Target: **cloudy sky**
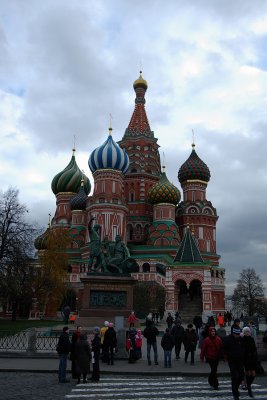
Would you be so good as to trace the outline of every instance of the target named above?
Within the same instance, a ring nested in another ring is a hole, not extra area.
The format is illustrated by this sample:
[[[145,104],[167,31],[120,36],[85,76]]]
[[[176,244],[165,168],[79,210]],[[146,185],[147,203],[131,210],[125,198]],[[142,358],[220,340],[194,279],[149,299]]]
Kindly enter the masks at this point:
[[[146,108],[149,120],[167,161],[167,174],[170,180],[180,188],[177,178],[178,169],[191,153],[192,129],[195,133],[196,152],[210,168],[211,180],[207,189],[207,197],[217,209],[219,220],[217,226],[217,250],[221,257],[221,266],[226,268],[227,285],[230,292],[243,268],[254,267],[267,287],[267,240],[266,225],[267,173],[266,141],[267,121],[267,0],[145,0],[45,0],[10,0],[0,2],[0,121],[1,155],[0,171],[1,189],[5,190],[11,185],[19,188],[21,201],[29,207],[31,218],[46,227],[49,212],[55,212],[55,198],[50,188],[52,178],[67,165],[70,159],[75,135],[76,139],[76,159],[79,166],[91,178],[87,162],[90,152],[107,138],[110,112],[112,114],[113,136],[116,141],[121,139],[132,115],[135,95],[132,86],[142,64],[143,74],[149,86],[146,96]]]

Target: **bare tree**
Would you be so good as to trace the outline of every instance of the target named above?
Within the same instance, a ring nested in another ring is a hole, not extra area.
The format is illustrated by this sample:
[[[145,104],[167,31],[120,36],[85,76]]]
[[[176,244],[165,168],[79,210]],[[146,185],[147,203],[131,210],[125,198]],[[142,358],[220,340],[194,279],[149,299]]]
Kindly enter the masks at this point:
[[[1,300],[4,306],[8,303],[12,306],[12,318],[16,319],[17,310],[31,297],[31,285],[29,281],[31,277],[30,269],[31,259],[33,252],[33,239],[37,232],[36,227],[26,221],[27,210],[26,206],[20,203],[18,197],[18,190],[11,187],[5,192],[0,194],[0,286]]]
[[[261,313],[264,306],[264,287],[261,278],[258,276],[253,268],[250,268],[242,270],[232,297],[233,307],[241,313],[242,312],[246,315],[250,316]]]

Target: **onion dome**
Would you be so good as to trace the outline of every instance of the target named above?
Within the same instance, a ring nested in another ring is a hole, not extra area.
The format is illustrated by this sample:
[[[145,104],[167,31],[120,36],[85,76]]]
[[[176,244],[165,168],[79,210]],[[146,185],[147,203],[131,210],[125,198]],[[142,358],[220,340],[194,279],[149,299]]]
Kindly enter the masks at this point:
[[[148,198],[149,202],[153,204],[164,203],[168,203],[176,205],[180,201],[181,197],[180,191],[179,191],[177,187],[170,183],[167,177],[163,166],[163,171],[161,174],[159,182],[158,182],[149,190],[148,194]]]
[[[138,79],[134,81],[133,85],[134,89],[141,87],[145,89],[145,91],[148,87],[147,81],[143,79],[142,75],[142,71],[140,69],[140,75]]]
[[[73,149],[73,154],[71,159],[69,163],[64,170],[58,173],[53,179],[51,185],[52,190],[55,195],[61,192],[68,192],[77,193],[80,187],[81,179],[84,179],[84,190],[87,195],[89,194],[91,189],[91,185],[89,179],[83,173],[79,168],[76,162],[75,157],[75,149]]]
[[[113,139],[111,133],[113,128],[109,128],[109,135],[106,141],[99,147],[94,150],[89,157],[88,164],[93,174],[96,170],[103,169],[113,169],[121,171],[125,174],[129,166],[129,158],[125,150],[120,147]]]
[[[184,182],[188,180],[200,180],[206,182],[210,181],[210,172],[208,167],[198,156],[194,148],[196,144],[192,144],[192,151],[189,157],[183,164],[180,168],[178,174],[178,178],[180,183]]]
[[[46,250],[47,248],[47,240],[49,236],[50,230],[50,223],[48,227],[46,230],[43,234],[39,236],[35,239],[34,244],[35,248],[40,251],[41,250]]]
[[[88,197],[85,192],[84,187],[84,181],[82,178],[81,183],[81,185],[78,193],[73,196],[70,201],[70,204],[71,210],[85,210]]]

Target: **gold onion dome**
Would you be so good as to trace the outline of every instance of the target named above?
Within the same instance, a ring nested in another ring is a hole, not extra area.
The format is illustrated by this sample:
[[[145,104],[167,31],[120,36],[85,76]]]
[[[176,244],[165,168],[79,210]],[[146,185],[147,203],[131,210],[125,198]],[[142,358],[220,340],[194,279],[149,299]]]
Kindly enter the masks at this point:
[[[146,90],[148,87],[147,81],[143,79],[142,75],[142,71],[140,69],[140,75],[138,79],[134,81],[133,85],[134,89],[139,88],[137,87],[142,87]]]
[[[167,203],[174,204],[174,205],[178,204],[181,198],[181,196],[180,192],[177,187],[170,183],[167,177],[165,172],[163,171],[161,174],[159,182],[158,182],[149,190],[148,195],[148,199],[151,204]]]

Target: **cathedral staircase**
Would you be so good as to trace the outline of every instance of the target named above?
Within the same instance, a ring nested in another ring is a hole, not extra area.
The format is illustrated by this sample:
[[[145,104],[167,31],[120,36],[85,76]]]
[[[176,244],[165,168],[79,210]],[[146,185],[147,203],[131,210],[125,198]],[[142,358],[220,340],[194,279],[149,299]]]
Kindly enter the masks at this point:
[[[201,297],[198,296],[193,298],[192,302],[187,294],[184,294],[180,296],[179,303],[179,311],[182,321],[183,324],[191,323],[193,322],[193,318],[197,315],[201,316],[202,314],[202,301]]]

